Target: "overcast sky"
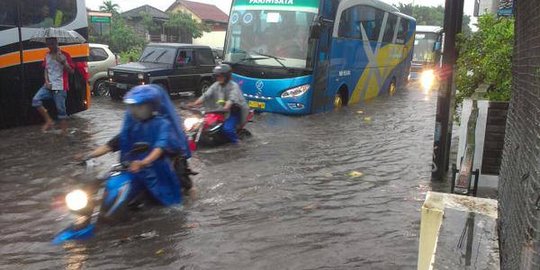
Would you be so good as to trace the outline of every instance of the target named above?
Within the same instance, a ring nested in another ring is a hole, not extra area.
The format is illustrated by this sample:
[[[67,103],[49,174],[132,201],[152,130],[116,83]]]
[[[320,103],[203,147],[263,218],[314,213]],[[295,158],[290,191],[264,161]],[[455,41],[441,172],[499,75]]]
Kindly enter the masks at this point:
[[[393,4],[402,3],[408,4],[409,3],[413,3],[416,5],[425,5],[429,6],[438,5],[444,5],[445,0],[382,0],[385,2]],[[111,0],[116,3],[120,6],[121,11],[126,11],[143,5],[149,2],[146,0]],[[192,0],[198,2],[209,3],[217,5],[217,6],[228,14],[231,4],[232,0]],[[156,0],[149,4],[161,10],[166,9],[176,0]],[[87,6],[93,10],[97,10],[101,4],[102,4],[103,0],[86,0]],[[474,5],[474,0],[465,0],[465,13],[470,15],[473,13]]]

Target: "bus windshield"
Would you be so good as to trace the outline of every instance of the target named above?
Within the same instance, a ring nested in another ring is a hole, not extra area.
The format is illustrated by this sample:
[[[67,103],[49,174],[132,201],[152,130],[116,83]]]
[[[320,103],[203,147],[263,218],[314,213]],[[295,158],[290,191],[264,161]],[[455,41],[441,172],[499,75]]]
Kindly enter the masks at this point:
[[[435,56],[434,50],[435,44],[438,38],[438,33],[417,33],[415,37],[413,61],[418,62],[427,62],[431,63],[436,61]]]
[[[246,9],[239,7],[233,8],[228,31],[227,47],[225,55],[225,61],[235,63],[240,63],[245,65],[295,68],[308,69],[309,41],[309,32],[310,26],[316,16],[316,12],[297,11],[276,9],[258,10]]]

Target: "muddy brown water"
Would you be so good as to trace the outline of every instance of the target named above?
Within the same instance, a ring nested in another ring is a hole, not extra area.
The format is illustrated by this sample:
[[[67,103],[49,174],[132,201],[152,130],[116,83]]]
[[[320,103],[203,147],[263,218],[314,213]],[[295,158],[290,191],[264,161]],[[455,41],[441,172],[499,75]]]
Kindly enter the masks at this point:
[[[68,139],[55,134],[41,134],[37,126],[19,128],[0,131],[0,269],[412,269],[416,269],[420,208],[426,191],[430,189],[432,146],[436,97],[412,89],[404,90],[392,97],[382,97],[370,102],[327,113],[302,117],[261,114],[248,127],[254,136],[239,145],[200,150],[192,159],[191,164],[200,174],[194,179],[198,191],[193,198],[187,198],[183,206],[166,209],[152,208],[134,213],[130,222],[102,229],[92,241],[55,246],[50,243],[53,235],[71,222],[61,202],[63,193],[69,190],[79,177],[90,177],[83,169],[70,163],[74,154],[103,143],[118,132],[124,112],[124,106],[103,98],[96,98],[90,110],[74,116],[70,123],[72,134]],[[96,160],[95,172],[105,171],[116,160],[116,155],[109,155]]]

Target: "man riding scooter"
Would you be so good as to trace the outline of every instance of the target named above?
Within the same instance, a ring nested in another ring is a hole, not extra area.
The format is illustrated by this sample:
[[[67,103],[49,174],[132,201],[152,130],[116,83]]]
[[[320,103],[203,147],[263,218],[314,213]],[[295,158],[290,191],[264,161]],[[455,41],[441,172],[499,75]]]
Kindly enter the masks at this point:
[[[153,199],[166,206],[177,203],[181,201],[179,176],[173,171],[173,158],[180,156],[185,160],[191,156],[183,130],[179,125],[180,121],[168,96],[158,86],[152,85],[136,86],[125,95],[124,102],[128,107],[121,133],[103,146],[99,147],[87,155],[83,159],[88,159],[98,157],[110,152],[119,150],[121,162],[130,162],[129,171],[134,174],[136,179],[132,193],[143,191],[148,191]],[[135,156],[127,154],[134,145],[141,142],[148,143],[150,148],[147,154]]]
[[[213,72],[216,80],[200,98],[194,102],[187,105],[193,107],[204,105],[210,109],[222,109],[229,112],[228,118],[225,121],[223,127],[223,134],[232,143],[237,144],[239,141],[237,130],[242,124],[246,122],[249,114],[249,108],[247,103],[238,84],[232,80],[232,67],[226,64],[221,64],[214,68]]]

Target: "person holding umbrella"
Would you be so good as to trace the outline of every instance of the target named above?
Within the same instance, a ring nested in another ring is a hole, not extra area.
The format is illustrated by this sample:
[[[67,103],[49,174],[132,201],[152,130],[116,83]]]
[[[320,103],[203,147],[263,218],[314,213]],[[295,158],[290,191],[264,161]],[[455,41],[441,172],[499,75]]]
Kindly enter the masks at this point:
[[[59,29],[50,28],[41,30],[32,40],[34,41],[45,42],[49,50],[43,62],[44,72],[44,85],[38,91],[33,98],[32,102],[32,106],[36,108],[43,118],[45,122],[41,130],[44,132],[51,128],[54,124],[53,120],[46,109],[43,105],[43,100],[50,99],[54,100],[60,122],[61,129],[64,136],[67,132],[67,119],[66,104],[67,92],[69,89],[69,81],[68,83],[69,73],[74,73],[74,65],[70,55],[60,49],[58,45],[59,39],[65,43],[71,43],[84,42],[85,40],[72,31]]]

